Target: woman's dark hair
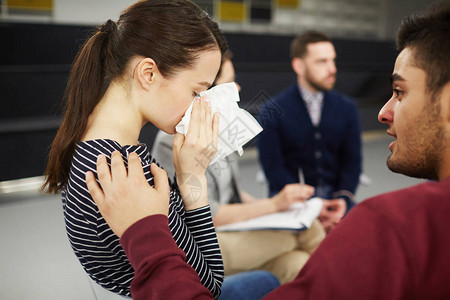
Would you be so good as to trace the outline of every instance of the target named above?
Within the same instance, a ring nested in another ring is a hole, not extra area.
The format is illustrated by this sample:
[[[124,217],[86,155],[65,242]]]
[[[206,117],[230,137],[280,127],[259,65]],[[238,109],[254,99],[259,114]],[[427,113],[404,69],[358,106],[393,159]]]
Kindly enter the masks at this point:
[[[431,99],[437,99],[435,96],[441,91],[442,87],[450,81],[450,0],[446,0],[433,3],[425,13],[417,14],[404,18],[397,33],[396,39],[397,49],[400,51],[407,47],[412,48],[416,66],[426,72],[427,76],[427,87],[432,95]]]
[[[46,179],[43,188],[47,187],[48,193],[58,193],[67,183],[71,164],[76,145],[81,139],[86,129],[89,116],[106,91],[112,81],[122,76],[129,61],[133,56],[138,55],[152,58],[156,63],[162,75],[167,78],[182,69],[192,66],[198,56],[199,52],[218,49],[223,53],[227,50],[227,44],[217,24],[202,10],[190,0],[148,0],[137,2],[124,10],[116,23],[110,20],[98,28],[86,42],[78,53],[72,67],[64,96],[65,104],[65,111],[62,123],[53,142],[49,155],[49,159],[45,173]]]

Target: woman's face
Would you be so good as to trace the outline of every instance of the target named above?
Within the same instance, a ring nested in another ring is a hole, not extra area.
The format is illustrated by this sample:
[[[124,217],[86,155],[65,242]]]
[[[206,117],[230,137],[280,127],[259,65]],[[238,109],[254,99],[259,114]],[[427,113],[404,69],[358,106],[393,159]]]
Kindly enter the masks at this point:
[[[154,101],[152,107],[148,107],[149,111],[153,117],[150,121],[158,128],[170,134],[175,133],[175,127],[181,120],[185,112],[197,94],[208,89],[212,84],[216,76],[220,66],[221,60],[221,54],[218,49],[201,52],[192,67],[180,71],[166,79],[163,77],[155,89],[156,102]]]

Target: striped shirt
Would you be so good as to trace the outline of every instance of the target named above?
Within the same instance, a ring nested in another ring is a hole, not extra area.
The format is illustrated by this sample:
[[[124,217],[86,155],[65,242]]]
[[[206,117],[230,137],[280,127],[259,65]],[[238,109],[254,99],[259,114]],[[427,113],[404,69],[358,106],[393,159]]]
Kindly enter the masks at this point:
[[[77,143],[68,182],[62,193],[63,208],[67,234],[72,247],[78,259],[90,277],[104,288],[121,295],[130,296],[130,284],[134,276],[134,271],[127,258],[119,242],[119,238],[113,233],[103,218],[88,191],[85,180],[85,173],[91,170],[97,178],[96,166],[97,155],[102,154],[106,155],[109,165],[111,153],[116,150],[120,152],[126,164],[129,153],[134,152],[138,154],[143,165],[144,173],[150,185],[154,186],[153,177],[150,171],[150,163],[153,161],[145,144],[121,147],[116,141],[105,139],[100,139]],[[177,188],[172,188],[170,195],[169,213],[168,217],[170,230],[177,244],[186,254],[186,261],[196,270],[203,285],[209,289],[216,298],[220,295],[220,288],[224,277],[222,258],[213,224],[209,206],[190,211],[185,211],[183,202]]]

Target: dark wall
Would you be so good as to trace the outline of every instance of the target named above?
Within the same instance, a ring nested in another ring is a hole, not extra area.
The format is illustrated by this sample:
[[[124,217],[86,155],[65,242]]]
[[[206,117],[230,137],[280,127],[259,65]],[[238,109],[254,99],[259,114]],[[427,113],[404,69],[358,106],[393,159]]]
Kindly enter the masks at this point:
[[[42,175],[45,168],[49,147],[53,139],[60,121],[61,114],[60,104],[63,94],[71,63],[78,49],[87,35],[89,28],[85,27],[27,24],[10,24],[0,23],[0,96],[2,107],[0,111],[0,163],[2,167],[0,173],[0,181],[36,176]]]
[[[381,128],[376,119],[365,115],[363,111],[376,108],[378,110],[391,95],[390,78],[396,55],[393,42],[368,41],[334,40],[337,56],[337,64],[338,72],[335,89],[350,96],[357,102],[361,113],[363,130],[369,130]],[[257,99],[263,95],[273,96],[296,81],[296,77],[290,66],[289,47],[293,36],[253,35],[245,34],[228,34],[227,38],[231,49],[235,55],[234,61],[237,72],[237,80],[242,87],[241,96],[243,104],[252,103],[252,99]]]
[[[78,50],[91,31],[93,27],[32,24],[0,23],[0,96],[2,107],[0,111],[0,181],[42,175],[45,168],[47,153],[61,118],[61,101],[71,64]],[[292,36],[228,33],[226,37],[233,52],[238,81],[242,88],[240,105],[254,113],[261,103],[295,81],[295,77],[290,67],[288,50]],[[376,121],[376,113],[390,94],[389,79],[395,56],[392,42],[334,40],[338,56],[337,65],[339,70],[336,89],[353,97],[359,105],[364,130],[380,128]],[[147,124],[142,131],[141,140],[151,145],[156,131],[154,126]]]

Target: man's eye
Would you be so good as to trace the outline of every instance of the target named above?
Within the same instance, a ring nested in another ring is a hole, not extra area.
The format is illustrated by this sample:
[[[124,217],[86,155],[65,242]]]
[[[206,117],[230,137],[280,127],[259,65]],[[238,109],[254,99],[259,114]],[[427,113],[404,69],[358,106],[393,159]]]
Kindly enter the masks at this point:
[[[393,92],[395,96],[396,98],[397,96],[397,98],[403,94],[403,91],[400,90],[396,88],[395,89],[394,87]]]

